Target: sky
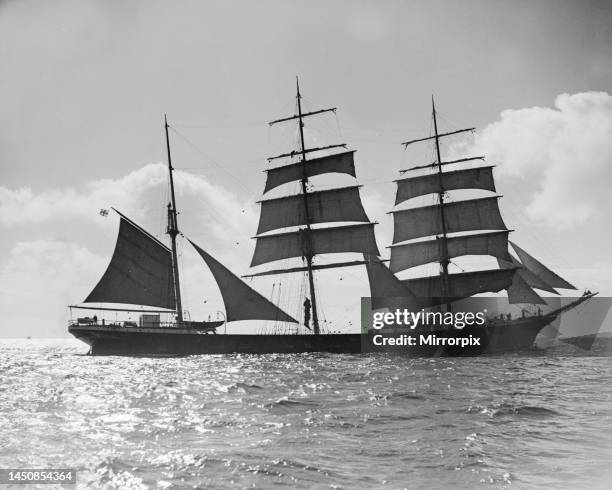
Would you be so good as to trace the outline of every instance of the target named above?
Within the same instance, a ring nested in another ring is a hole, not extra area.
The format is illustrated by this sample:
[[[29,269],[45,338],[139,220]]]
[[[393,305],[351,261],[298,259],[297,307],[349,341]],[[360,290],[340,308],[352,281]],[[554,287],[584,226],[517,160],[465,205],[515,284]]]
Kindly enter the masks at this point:
[[[267,121],[294,114],[295,76],[299,76],[306,111],[337,106],[337,114],[310,118],[305,129],[308,144],[346,143],[356,152],[357,178],[368,215],[377,222],[378,246],[385,256],[392,234],[391,211],[398,171],[411,165],[432,162],[429,144],[405,152],[399,143],[431,134],[431,98],[434,94],[441,132],[476,126],[475,136],[449,139],[442,147],[444,156],[482,154],[494,165],[503,218],[520,245],[577,286],[612,296],[609,214],[612,209],[612,3],[605,1],[362,1],[86,1],[0,1],[0,236],[0,337],[27,336],[66,337],[67,305],[81,302],[104,271],[113,250],[118,221],[116,216],[101,217],[98,210],[116,207],[163,240],[167,184],[163,114],[168,114],[182,232],[239,274],[248,273],[267,157],[293,148],[296,126],[269,127]],[[321,273],[318,283],[324,316],[331,330],[357,328],[359,297],[369,295],[365,271],[354,269]],[[180,245],[186,303],[195,318],[205,317],[223,308],[218,291],[193,249]],[[301,277],[250,282],[266,296],[279,299],[286,310],[298,316],[302,282]],[[351,185],[351,178],[335,177],[333,182]],[[322,189],[329,181],[313,180]]]

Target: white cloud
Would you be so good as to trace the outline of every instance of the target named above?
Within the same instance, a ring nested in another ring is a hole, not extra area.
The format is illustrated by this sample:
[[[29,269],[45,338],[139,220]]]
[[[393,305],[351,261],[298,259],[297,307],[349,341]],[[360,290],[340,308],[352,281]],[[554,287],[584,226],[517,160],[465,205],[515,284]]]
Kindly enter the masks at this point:
[[[0,273],[1,283],[0,308],[3,313],[3,327],[1,333],[3,337],[25,336],[50,337],[61,337],[66,335],[67,305],[82,300],[97,281],[105,269],[108,260],[93,253],[86,248],[76,244],[50,240],[36,240],[16,243]]]
[[[69,219],[80,218],[90,220],[100,225],[108,225],[111,221],[99,219],[98,211],[103,208],[115,207],[136,220],[142,219],[150,208],[161,209],[167,200],[167,168],[162,164],[149,164],[118,179],[104,179],[88,182],[77,188],[70,187],[44,191],[37,193],[27,187],[12,189],[0,186],[0,225],[9,226],[38,223],[56,219]],[[219,237],[226,235],[228,229],[242,230],[252,228],[256,218],[253,206],[240,203],[235,195],[217,185],[211,184],[203,177],[179,170],[174,174],[178,197],[184,198],[178,207],[184,211],[185,216],[195,215]],[[192,211],[197,205],[198,213]]]
[[[487,126],[475,136],[474,143],[460,150],[473,154],[484,154],[490,162],[498,164],[497,175],[502,178],[514,178],[538,187],[526,203],[525,211],[531,219],[553,226],[566,228],[577,223],[606,216],[612,206],[612,194],[608,191],[612,178],[612,96],[604,91],[559,95],[554,102],[554,108],[536,107],[503,111],[500,120]]]

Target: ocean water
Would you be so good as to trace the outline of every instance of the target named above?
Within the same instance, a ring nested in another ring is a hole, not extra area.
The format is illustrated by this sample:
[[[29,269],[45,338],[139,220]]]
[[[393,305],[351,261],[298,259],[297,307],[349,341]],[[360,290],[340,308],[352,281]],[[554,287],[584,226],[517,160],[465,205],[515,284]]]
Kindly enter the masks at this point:
[[[506,357],[412,359],[379,355],[234,355],[157,359],[84,356],[87,347],[75,341],[19,341],[0,342],[0,468],[76,468],[79,488],[391,488],[610,488],[612,477],[612,358],[570,356],[552,353],[531,357]]]

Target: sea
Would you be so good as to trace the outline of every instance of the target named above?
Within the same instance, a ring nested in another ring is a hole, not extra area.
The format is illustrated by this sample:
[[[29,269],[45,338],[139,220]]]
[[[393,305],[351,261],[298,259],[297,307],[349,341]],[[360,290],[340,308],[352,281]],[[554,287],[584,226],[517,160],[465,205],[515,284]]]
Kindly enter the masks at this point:
[[[389,355],[215,355],[167,358],[90,357],[86,346],[75,340],[0,340],[0,468],[69,468],[77,470],[77,488],[314,488],[351,489],[450,488],[587,489],[612,488],[612,357],[550,351],[538,355],[461,358],[414,359]]]

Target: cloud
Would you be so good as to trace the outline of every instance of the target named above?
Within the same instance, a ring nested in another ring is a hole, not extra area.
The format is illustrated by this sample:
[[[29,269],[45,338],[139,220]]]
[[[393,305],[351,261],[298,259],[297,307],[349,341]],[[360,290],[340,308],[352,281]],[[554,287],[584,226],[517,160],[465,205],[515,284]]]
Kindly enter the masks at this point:
[[[587,92],[572,94],[562,94],[555,99],[554,108],[536,107],[502,111],[500,120],[487,126],[475,136],[474,143],[463,147],[458,151],[473,154],[485,154],[488,160],[498,165],[497,174],[500,178],[512,179],[530,186],[535,184],[535,188],[525,205],[525,212],[530,219],[552,226],[564,228],[590,220],[605,217],[612,204],[612,195],[609,191],[609,186],[612,181],[612,96],[604,92]]]
[[[59,337],[66,336],[67,305],[82,300],[97,281],[105,269],[108,260],[93,253],[82,245],[51,240],[35,240],[15,244],[0,272],[1,283],[0,290],[0,308],[3,313],[3,323],[2,336],[22,337],[27,335],[41,337]]]
[[[90,220],[100,225],[109,225],[109,220],[100,220],[98,213],[101,208],[115,207],[136,220],[142,219],[151,209],[160,210],[168,200],[167,181],[167,168],[162,164],[149,164],[118,179],[104,179],[88,182],[76,188],[72,187],[42,191],[37,193],[28,187],[13,189],[0,186],[0,226],[15,226],[21,224],[34,224],[56,219],[72,219],[77,218]],[[210,183],[203,177],[183,171],[175,171],[177,198],[183,198],[183,203],[179,206],[187,216],[197,205],[199,220],[219,236],[227,235],[227,228],[241,230],[252,228],[256,218],[254,208],[240,202],[235,195],[219,186]]]

